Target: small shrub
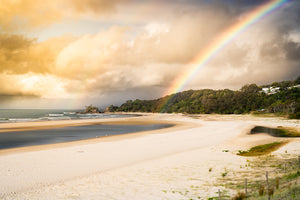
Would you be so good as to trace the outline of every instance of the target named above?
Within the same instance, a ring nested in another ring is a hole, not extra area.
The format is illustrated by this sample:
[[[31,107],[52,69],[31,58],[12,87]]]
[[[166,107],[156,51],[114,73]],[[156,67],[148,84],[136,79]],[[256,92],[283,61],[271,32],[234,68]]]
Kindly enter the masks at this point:
[[[279,183],[280,179],[278,178],[276,178],[276,189],[279,189]]]
[[[300,112],[296,112],[298,113],[291,114],[287,117],[290,119],[300,119]]]
[[[212,170],[212,168],[209,168],[209,172],[213,171]]]
[[[274,192],[274,190],[275,189],[271,188],[268,190],[268,194],[269,196],[273,196]]]
[[[294,179],[300,176],[300,171],[298,171],[295,173],[289,174],[287,177],[288,180]]]
[[[235,200],[242,200],[246,198],[246,197],[245,193],[241,192],[238,192],[234,198],[232,199]]]
[[[276,150],[280,147],[286,144],[286,142],[275,142],[271,143],[262,145],[255,146],[250,149],[251,150],[245,151],[238,151],[240,152],[236,154],[238,155],[243,156],[258,156],[267,154],[271,153],[271,152]],[[269,156],[272,157],[272,156],[273,155]]]
[[[250,112],[254,115],[259,115],[261,113],[258,111],[257,111]]]
[[[264,186],[260,186],[259,189],[259,196],[263,196],[264,194]]]
[[[278,168],[280,168],[281,170],[282,166],[281,163],[280,165],[279,163]]]
[[[222,177],[224,177],[228,174],[227,170],[226,172],[222,173]]]

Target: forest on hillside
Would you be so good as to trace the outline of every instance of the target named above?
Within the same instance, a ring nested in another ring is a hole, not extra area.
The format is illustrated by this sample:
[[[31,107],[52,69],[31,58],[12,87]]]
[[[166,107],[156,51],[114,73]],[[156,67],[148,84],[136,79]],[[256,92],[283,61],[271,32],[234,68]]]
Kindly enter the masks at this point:
[[[209,114],[213,113],[220,114],[240,114],[253,112],[268,113],[282,113],[287,114],[292,118],[300,118],[300,76],[293,81],[275,82],[269,85],[258,86],[255,84],[247,84],[237,91],[227,89],[219,90],[206,89],[198,90],[189,90],[166,96],[158,99],[150,100],[128,100],[119,107],[112,105],[107,108],[108,111],[113,112],[121,111],[124,112],[151,112],[174,113],[205,114]],[[274,92],[265,92],[266,88],[272,89],[273,87]]]

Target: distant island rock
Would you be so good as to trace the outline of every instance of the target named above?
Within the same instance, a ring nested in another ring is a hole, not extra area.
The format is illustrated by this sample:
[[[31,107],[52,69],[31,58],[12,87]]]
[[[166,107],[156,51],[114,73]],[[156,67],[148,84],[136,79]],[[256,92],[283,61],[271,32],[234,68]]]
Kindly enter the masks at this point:
[[[97,107],[90,105],[91,106],[86,106],[86,109],[82,112],[80,113],[85,114],[91,113],[94,114],[101,113]]]

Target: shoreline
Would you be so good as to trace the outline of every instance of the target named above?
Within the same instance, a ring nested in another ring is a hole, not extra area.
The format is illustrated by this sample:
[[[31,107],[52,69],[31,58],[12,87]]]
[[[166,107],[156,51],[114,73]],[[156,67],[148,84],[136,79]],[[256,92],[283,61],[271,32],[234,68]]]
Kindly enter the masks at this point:
[[[270,119],[247,116],[222,116],[214,115],[188,116],[180,114],[146,114],[136,118],[123,118],[103,120],[107,123],[149,123],[153,121],[158,121],[162,123],[177,123],[173,127],[162,129],[122,135],[112,136],[60,144],[43,145],[39,147],[15,150],[14,152],[0,153],[0,172],[1,176],[0,183],[0,198],[5,200],[38,199],[121,199],[196,199],[200,196],[205,199],[214,196],[219,189],[226,189],[219,184],[225,169],[227,179],[234,179],[236,174],[242,173],[249,176],[253,173],[259,174],[250,168],[241,167],[256,158],[243,157],[235,155],[238,150],[246,150],[250,146],[259,142],[267,143],[275,139],[267,134],[248,135],[249,127],[254,125],[277,126],[291,126],[299,129],[299,121],[288,121],[277,118]],[[291,142],[271,153],[274,159],[288,159],[300,154],[300,138],[292,138]],[[273,168],[264,168],[270,170],[270,177],[277,176],[271,170]],[[235,191],[229,191],[228,195],[233,195]],[[187,195],[185,191],[190,191]]]
[[[118,120],[122,122],[123,118],[96,118],[98,119],[82,119],[62,120],[42,121],[19,122],[5,123],[0,123],[0,133],[3,132],[30,130],[46,129],[51,128],[59,128],[69,126],[78,126],[91,125],[95,125],[100,124],[107,121],[116,121]],[[139,116],[135,116],[133,117],[123,117],[127,120],[131,118],[135,118]]]

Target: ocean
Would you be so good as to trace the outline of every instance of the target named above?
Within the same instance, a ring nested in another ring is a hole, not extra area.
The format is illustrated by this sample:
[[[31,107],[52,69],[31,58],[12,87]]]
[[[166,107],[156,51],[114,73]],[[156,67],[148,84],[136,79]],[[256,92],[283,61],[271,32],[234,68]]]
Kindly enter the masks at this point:
[[[111,118],[128,117],[133,115],[129,115],[107,114],[79,114],[84,110],[63,110],[59,109],[55,110],[51,109],[0,109],[0,123],[22,122],[41,121],[65,120],[78,119],[90,119],[107,118]]]

